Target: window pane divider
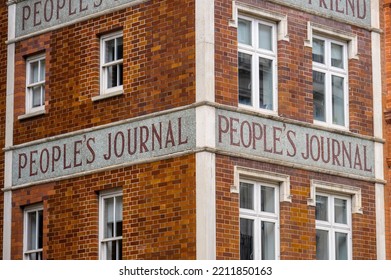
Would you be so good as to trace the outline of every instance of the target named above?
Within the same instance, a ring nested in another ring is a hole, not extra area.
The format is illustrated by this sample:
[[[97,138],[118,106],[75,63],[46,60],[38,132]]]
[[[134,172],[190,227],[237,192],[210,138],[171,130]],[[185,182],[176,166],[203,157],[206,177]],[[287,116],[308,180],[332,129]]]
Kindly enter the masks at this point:
[[[105,63],[102,65],[103,68],[112,66],[117,65],[123,63],[123,59],[119,59],[121,60],[117,60]]]

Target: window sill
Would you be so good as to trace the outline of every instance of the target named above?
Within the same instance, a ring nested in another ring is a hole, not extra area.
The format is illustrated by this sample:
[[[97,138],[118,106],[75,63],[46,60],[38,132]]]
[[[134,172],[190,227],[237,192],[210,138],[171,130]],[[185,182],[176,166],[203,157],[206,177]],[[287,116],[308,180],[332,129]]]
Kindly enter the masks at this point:
[[[323,128],[327,128],[336,131],[349,131],[349,128],[344,126],[336,125],[320,121],[314,120],[313,124]]]
[[[44,115],[46,114],[46,110],[44,109],[36,111],[28,113],[27,113],[23,115],[18,116],[18,120],[23,120],[31,118],[38,116]]]
[[[119,91],[115,91],[113,92],[107,93],[92,97],[92,100],[93,102],[98,101],[105,99],[111,98],[112,97],[119,96],[124,94],[124,91],[122,90],[117,90]]]
[[[272,115],[277,116],[279,112],[272,110],[260,108],[256,108],[252,106],[241,104],[239,102],[238,107],[238,108],[253,112],[258,113],[265,115]]]

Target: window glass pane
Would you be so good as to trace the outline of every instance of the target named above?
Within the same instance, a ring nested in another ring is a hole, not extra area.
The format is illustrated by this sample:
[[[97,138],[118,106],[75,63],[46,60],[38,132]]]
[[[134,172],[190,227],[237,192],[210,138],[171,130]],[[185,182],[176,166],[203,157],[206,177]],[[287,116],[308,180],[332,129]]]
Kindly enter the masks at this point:
[[[316,220],[328,221],[328,197],[317,195],[316,196]]]
[[[328,260],[329,258],[328,247],[329,249],[328,232],[323,230],[316,230],[316,258],[319,260]]]
[[[118,67],[118,85],[123,85],[123,64],[119,64]]]
[[[251,22],[243,19],[239,19],[238,22],[238,39],[239,43],[250,45],[252,45],[251,34]]]
[[[31,253],[27,254],[27,256],[28,260],[42,260],[42,252],[34,252],[36,253]]]
[[[38,245],[37,249],[42,249],[43,247],[43,211],[41,210],[42,211],[38,211],[38,240]]]
[[[117,55],[116,59],[119,60],[117,59],[122,59],[123,57],[123,39],[124,38],[120,37],[116,39],[117,41]]]
[[[117,74],[118,72],[117,65],[113,65],[106,68],[107,72],[107,88],[117,87]]]
[[[252,68],[252,56],[247,54],[241,53],[239,53],[238,58],[239,63],[238,68],[239,90],[239,103],[242,104],[248,105],[252,105],[252,74],[251,76]]]
[[[254,208],[254,187],[252,184],[240,182],[240,208],[249,209],[253,210]]]
[[[114,222],[113,218],[114,208],[114,198],[108,198],[104,200],[104,238],[107,238],[114,237]]]
[[[342,125],[346,124],[345,123],[344,100],[344,78],[336,76],[332,76],[332,98],[333,120],[333,124]]]
[[[259,37],[259,48],[260,48],[268,50],[272,50],[272,27],[267,25],[261,24],[258,25]]]
[[[331,44],[331,64],[333,67],[337,67],[342,69],[344,68],[343,61],[343,46],[332,43]]]
[[[275,224],[270,222],[263,222],[262,220],[261,225],[261,231],[262,229],[261,236],[261,243],[262,259],[265,260],[271,260],[275,259]]]
[[[272,60],[265,59],[260,57],[259,60],[259,80],[260,108],[266,109],[273,110],[273,87]]]
[[[275,211],[275,189],[272,187],[268,187],[262,186],[261,189],[261,211],[265,212],[274,213]]]
[[[27,250],[33,250],[37,249],[37,222],[37,216],[35,211],[33,212],[29,212],[27,215]]]
[[[115,216],[116,226],[116,231],[115,236],[122,236],[122,215],[123,209],[122,211],[123,204],[122,200],[123,200],[122,196],[118,196],[117,198],[116,196],[116,207],[115,212],[116,218]]]
[[[248,219],[240,218],[240,259],[243,260],[253,260],[254,258],[254,251],[253,253],[254,245],[254,235],[253,231],[254,221]]]
[[[334,204],[335,222],[338,223],[343,224],[347,224],[347,200],[335,198],[334,200]]]
[[[44,81],[45,79],[45,61],[44,59],[40,61],[41,65],[40,66],[40,75],[39,79],[40,81]]]
[[[39,81],[39,62],[38,61],[30,63],[30,80],[29,82],[30,84],[35,83]]]
[[[117,252],[117,250],[116,241],[110,241],[105,243],[106,245],[106,259],[109,260],[116,260]]]
[[[314,108],[313,109],[314,119],[320,121],[324,121],[326,120],[325,115],[326,110],[325,106],[326,102],[325,97],[325,74],[320,72],[314,71],[313,72],[313,103]]]
[[[122,240],[118,240],[117,243],[117,260],[122,260]]]
[[[323,40],[318,40],[320,39],[313,38],[312,55],[313,61],[316,62],[324,64],[325,51],[324,47],[325,43]]]
[[[37,86],[32,88],[32,99],[33,105],[32,103],[33,108],[38,107],[42,105],[43,105],[42,99],[43,93],[42,94],[43,86]]]
[[[113,40],[109,40],[105,41],[104,46],[105,44],[105,51],[104,62],[106,63],[114,61],[115,53],[115,39],[111,39]]]
[[[348,236],[346,233],[342,233],[336,232],[335,235],[335,252],[336,260],[347,260],[348,258]]]

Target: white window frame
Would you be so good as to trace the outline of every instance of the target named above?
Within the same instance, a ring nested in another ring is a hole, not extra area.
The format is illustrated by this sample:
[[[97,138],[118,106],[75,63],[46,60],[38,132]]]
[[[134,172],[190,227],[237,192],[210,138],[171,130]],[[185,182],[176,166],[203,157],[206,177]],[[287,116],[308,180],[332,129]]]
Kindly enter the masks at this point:
[[[32,254],[39,254],[37,255],[41,257],[39,259],[43,260],[43,248],[28,249],[28,241],[30,237],[28,232],[29,224],[28,226],[29,221],[28,217],[29,213],[33,213],[34,212],[38,214],[38,212],[42,212],[42,227],[43,225],[43,204],[38,204],[34,205],[28,206],[24,208],[24,221],[23,226],[24,224],[23,237],[24,235],[23,242],[23,259],[28,260],[30,260]],[[39,230],[39,226],[37,226],[35,230],[36,232],[36,239],[35,241],[38,248],[39,240],[38,241],[39,236],[38,232]],[[38,221],[39,215],[37,215],[36,216],[36,225],[38,225],[39,221],[39,219]],[[43,234],[42,236],[42,247],[43,245]]]
[[[275,259],[279,259],[279,249],[280,245],[279,242],[280,236],[279,232],[280,228],[279,220],[280,222],[279,213],[279,190],[278,185],[270,183],[265,182],[248,180],[242,179],[239,183],[248,183],[254,185],[253,193],[254,210],[248,209],[240,208],[240,218],[248,219],[253,221],[254,253],[253,260],[258,260],[262,259],[261,251],[262,253],[261,242],[262,237],[261,234],[261,223],[264,222],[275,223],[275,245],[275,252],[274,250]],[[275,205],[274,213],[266,212],[261,211],[261,186],[269,187],[274,189],[274,207]]]
[[[119,190],[115,189],[117,190],[104,191],[100,193],[99,200],[99,257],[102,261],[106,259],[107,252],[106,245],[109,242],[113,241],[118,242],[116,241],[122,240],[122,235],[109,238],[105,238],[104,235],[105,230],[104,217],[104,204],[105,200],[110,198],[123,197],[122,190]],[[116,200],[117,199],[114,199],[114,208],[113,206],[114,212],[116,208],[115,206]],[[113,219],[115,219],[115,212],[113,214]],[[114,222],[114,226],[115,228],[115,224]],[[123,246],[121,249],[122,250]],[[118,249],[117,252],[118,254]]]
[[[347,259],[350,260],[352,259],[352,220],[351,201],[351,197],[325,193],[320,192],[315,195],[323,196],[328,198],[328,204],[327,221],[320,220],[316,220],[316,230],[322,230],[328,232],[328,250],[329,260],[335,260],[336,258],[335,234],[340,233],[347,234]],[[334,221],[334,203],[336,198],[348,201],[347,202],[347,224],[338,223]]]
[[[251,22],[251,36],[252,44],[251,46],[244,44],[238,42],[238,54],[243,53],[252,56],[251,83],[251,93],[252,105],[248,105],[239,103],[239,107],[248,108],[248,109],[260,111],[267,114],[277,114],[278,108],[278,79],[277,70],[278,72],[277,63],[277,24],[274,22],[266,19],[250,17],[250,16],[239,14],[238,19],[243,19]],[[272,95],[273,101],[272,103],[273,109],[265,108],[260,108],[259,99],[260,95],[259,90],[259,58],[263,58],[272,61]],[[258,35],[258,24],[269,26],[272,28],[272,37],[271,35],[272,51],[259,48],[257,45],[259,41]]]
[[[312,37],[321,40],[325,42],[325,51],[324,56],[325,62],[324,64],[313,61],[312,64],[313,65],[312,70],[318,72],[325,74],[325,121],[314,120],[314,124],[336,128],[343,129],[349,129],[349,113],[348,74],[348,42],[336,39],[335,38],[322,35],[313,34]],[[344,125],[333,124],[332,97],[332,76],[340,77],[344,79],[343,89],[344,101],[343,107],[344,113]],[[331,66],[331,44],[333,43],[343,47],[343,63],[344,67],[343,69]]]
[[[39,81],[34,83],[30,83],[30,79],[32,74],[31,71],[31,64],[37,62],[39,66],[38,72],[39,76],[41,73],[42,61],[44,61],[46,66],[46,58],[44,53],[39,55],[33,56],[26,59],[26,106],[25,106],[27,115],[28,114],[40,112],[45,110],[45,83],[46,77],[41,77],[40,77]],[[39,86],[41,89],[41,105],[33,108],[33,88]],[[45,76],[46,76],[46,68],[45,70]]]
[[[265,215],[265,217],[273,218],[278,219],[276,227],[276,245],[275,243],[276,252],[275,253],[276,259],[280,259],[280,220],[279,213],[280,203],[284,202],[291,203],[292,201],[292,196],[290,192],[290,176],[288,175],[255,169],[246,167],[238,166],[234,166],[234,184],[231,188],[231,193],[236,193],[240,195],[240,182],[254,182],[258,184],[263,184],[266,186],[270,186],[274,187],[276,192],[275,194],[276,215]],[[248,210],[241,211],[239,208],[240,217],[245,217],[249,214]],[[260,256],[260,250],[256,250],[258,251],[257,256]],[[239,249],[240,247],[240,236],[239,238]],[[240,219],[239,221],[239,229],[240,227]]]
[[[123,59],[118,59],[108,63],[105,63],[104,58],[105,60],[105,46],[106,42],[115,39],[122,37],[123,38],[123,31],[118,31],[116,32],[105,35],[100,38],[100,91],[100,95],[106,97],[112,96],[119,95],[123,93],[123,85],[118,85],[114,87],[107,88],[107,67],[123,64]],[[117,49],[115,47],[115,54]]]
[[[348,259],[352,259],[352,220],[353,214],[363,214],[361,188],[353,186],[339,184],[316,180],[311,180],[310,191],[310,196],[308,199],[308,205],[316,207],[316,194],[325,195],[333,195],[336,197],[349,200],[349,205],[347,206],[348,212],[347,216],[348,218],[348,225],[342,225],[341,229],[346,230],[350,229],[350,235],[348,235]],[[316,228],[328,225],[325,223],[316,221]],[[328,249],[331,254],[332,252],[332,257],[335,257],[335,248]],[[330,240],[330,234],[329,237],[329,247],[332,245],[334,246],[334,240]],[[330,212],[329,215],[333,215]],[[335,234],[333,234],[334,239]]]

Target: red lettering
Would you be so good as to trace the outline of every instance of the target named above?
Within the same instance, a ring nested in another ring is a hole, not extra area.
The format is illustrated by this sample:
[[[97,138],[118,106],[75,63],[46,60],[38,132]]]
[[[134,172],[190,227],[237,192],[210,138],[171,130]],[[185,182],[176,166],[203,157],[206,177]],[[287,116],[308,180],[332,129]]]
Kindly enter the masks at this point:
[[[98,1],[100,2],[94,2],[94,7],[96,8],[100,6],[101,6],[103,0]]]
[[[162,140],[161,136],[162,132],[162,124],[163,123],[159,122],[159,130],[158,132],[156,128],[154,123],[153,125],[152,123],[152,151],[156,150],[155,149],[155,138],[159,144],[160,149],[162,149]]]
[[[175,146],[175,143],[172,129],[171,122],[172,121],[169,121],[168,126],[167,134],[166,137],[166,141],[165,148],[167,148],[169,143],[172,145],[170,146]]]
[[[296,155],[297,151],[297,149],[295,143],[292,138],[291,133],[295,139],[296,135],[296,132],[292,131],[293,130],[288,130],[287,133],[287,137],[290,144],[293,150],[293,152],[291,152],[287,150],[287,155],[290,157],[294,157]]]
[[[324,137],[321,137],[321,147],[322,159],[323,163],[328,163],[330,160],[330,140],[331,139],[327,138],[327,150],[325,150],[325,148]],[[325,155],[327,155],[327,159],[326,160]]]
[[[125,142],[124,134],[120,131],[118,132],[117,132],[114,138],[114,152],[115,154],[118,158],[122,156],[124,152],[125,145],[124,141]],[[118,138],[119,136],[121,140],[119,152],[118,149]]]
[[[237,131],[236,127],[234,127],[234,122],[239,123],[239,119],[235,118],[230,118],[230,145],[239,146],[240,146],[240,143],[238,139],[238,142],[234,142],[234,133],[238,132]]]
[[[267,126],[265,125],[263,125],[264,137],[263,136],[264,144],[264,151],[267,152],[272,153],[272,151],[273,151],[271,147],[269,149],[267,146]]]
[[[47,150],[46,148],[42,150],[40,154],[40,171],[44,174],[48,171],[49,167],[49,161],[50,163],[49,157],[49,153],[48,148]],[[43,167],[43,157],[45,153],[46,157],[46,165],[44,169]]]
[[[79,140],[74,142],[74,167],[77,167],[82,165],[82,161],[79,161],[78,163],[78,156],[79,156],[81,152],[81,148],[80,145],[82,144],[82,140]]]
[[[63,146],[63,151],[64,155],[63,160],[63,166],[64,170],[67,169],[71,168],[71,163],[67,164],[67,146],[65,143]]]
[[[354,169],[357,169],[362,170],[362,164],[360,152],[358,144],[356,145],[355,158],[354,165]]]
[[[309,136],[307,132],[306,137],[306,153],[302,152],[304,153],[301,153],[301,154],[303,158],[303,159],[307,160],[309,158],[310,154],[310,149]]]
[[[33,171],[33,164],[36,164],[36,159],[34,158],[33,157],[38,154],[38,151],[36,150],[30,152],[30,176],[34,176],[38,174],[38,171],[37,170]]]
[[[39,11],[37,7],[39,5],[37,4],[42,5],[41,1],[37,1],[39,2],[35,2],[34,5],[34,14],[33,18],[34,26],[40,25],[41,23],[41,21],[40,18],[38,22],[37,20],[37,16],[39,15]]]
[[[282,129],[278,127],[273,127],[273,153],[276,154],[282,155],[283,153],[282,149],[278,150],[277,149],[277,144],[282,144],[280,143],[281,139]],[[279,132],[279,135],[277,135],[277,132]]]
[[[62,10],[65,6],[65,0],[62,0],[62,3],[61,5],[60,2],[61,0],[57,0],[57,4],[56,8],[57,14],[57,19],[59,19],[60,10]]]
[[[134,128],[133,146],[133,150],[132,152],[131,145],[131,129],[128,129],[128,151],[129,155],[132,155],[136,153],[137,147],[137,128]]]
[[[335,10],[340,13],[344,14],[345,12],[342,8],[340,11],[339,6],[339,2],[342,0],[336,0],[336,9]]]
[[[29,19],[31,14],[31,10],[29,6],[24,6],[23,9],[23,14],[22,19],[23,17],[22,24],[22,30],[25,30],[25,22]],[[29,12],[28,13],[28,14],[25,13]]]
[[[320,158],[320,153],[321,155],[320,148],[320,143],[319,138],[315,135],[313,135],[310,140],[310,150],[311,158],[315,161],[317,162]],[[314,156],[314,151],[316,151],[316,153]],[[314,144],[315,142],[315,146],[314,148]]]
[[[90,143],[91,142],[95,143],[95,138],[89,138],[86,143],[87,149],[88,149],[90,153],[92,158],[91,159],[87,159],[87,164],[90,164],[94,162],[95,160],[95,152]]]
[[[240,127],[240,135],[241,141],[243,145],[243,146],[247,148],[251,146],[252,138],[252,132],[250,124],[248,121],[243,121]],[[245,143],[244,134],[245,136],[245,131],[244,126],[247,125],[247,143]]]
[[[363,8],[364,9],[362,15],[360,12],[360,6],[361,6],[359,2],[361,1],[361,0],[357,0],[357,17],[361,19],[367,18],[366,17],[366,11],[367,13],[366,8],[367,5],[365,1],[366,0],[362,0],[364,2],[362,6]]]
[[[185,140],[182,140],[182,118],[178,118],[178,132],[179,136],[178,134],[179,141],[178,145],[187,144],[188,142],[188,138],[187,136]]]
[[[69,5],[69,16],[76,14],[76,7],[72,12],[72,1],[70,0],[68,1]]]
[[[59,161],[61,157],[61,148],[58,146],[53,146],[52,149],[52,172],[56,171],[55,170],[55,167],[54,169],[55,162]],[[56,157],[56,153],[57,151],[57,155]]]
[[[367,148],[364,144],[363,148],[364,146],[364,170],[368,172],[372,172],[372,167],[368,168],[367,163]]]
[[[88,8],[88,4],[86,4],[83,8],[83,0],[80,0],[80,12],[86,11]]]
[[[349,163],[349,167],[351,168],[352,167],[351,154],[351,145],[350,141],[347,149],[345,142],[342,142],[342,152],[343,166],[346,167],[345,160],[346,159],[347,159]]]
[[[332,164],[335,165],[341,166],[340,162],[339,161],[340,152],[341,152],[340,144],[337,140],[333,139],[332,140]]]
[[[44,18],[46,22],[48,22],[52,19],[53,15],[54,7],[53,0],[46,0],[44,7]],[[49,17],[48,18],[47,9],[48,3],[50,3],[50,7],[49,11],[50,11]]]
[[[256,142],[257,140],[261,140],[263,135],[262,126],[260,124],[256,123],[255,124],[253,121],[252,126],[253,134],[252,132],[253,138],[253,148],[255,151],[256,147]],[[257,132],[256,127],[257,127],[259,132],[257,135],[256,130]]]
[[[147,142],[149,138],[149,132],[148,127],[144,126],[141,126],[140,129],[140,153],[147,152],[149,151],[146,145]],[[170,132],[167,132],[167,138],[170,133]],[[172,129],[171,131],[171,136],[172,138]],[[166,143],[166,149],[167,147],[167,141]]]
[[[326,4],[325,1],[326,0],[319,0],[319,6],[322,7],[324,6],[325,9],[328,9]]]
[[[354,18],[355,14],[355,0],[346,0],[346,14],[349,15],[349,6],[350,8],[350,13],[351,11]]]
[[[21,177],[22,169],[24,169],[27,165],[27,155],[24,153],[20,153],[22,154],[19,154],[18,158],[19,166],[18,171],[19,169],[18,175],[19,180]],[[23,162],[22,164],[22,160],[23,158]]]
[[[219,133],[219,143],[222,143],[222,135],[223,133],[227,133],[229,130],[228,122],[229,124],[228,118],[224,117],[226,116],[219,115],[218,117]],[[225,124],[225,129],[222,129],[222,120],[224,120],[226,125]]]

